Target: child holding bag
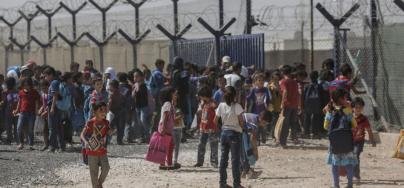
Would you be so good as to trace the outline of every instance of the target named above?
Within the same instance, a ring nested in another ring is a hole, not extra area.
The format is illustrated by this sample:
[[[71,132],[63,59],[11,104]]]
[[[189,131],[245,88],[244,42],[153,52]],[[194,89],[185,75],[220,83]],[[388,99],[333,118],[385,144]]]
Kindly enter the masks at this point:
[[[163,103],[161,110],[161,116],[159,124],[158,131],[162,136],[168,136],[172,137],[173,130],[176,110],[175,111],[175,107],[177,103],[177,92],[174,88],[170,87],[164,87],[160,92],[160,100],[162,105]],[[180,166],[173,166],[173,152],[174,146],[173,139],[170,139],[168,150],[166,158],[166,163],[164,164],[160,164],[159,170],[171,170],[180,168]]]

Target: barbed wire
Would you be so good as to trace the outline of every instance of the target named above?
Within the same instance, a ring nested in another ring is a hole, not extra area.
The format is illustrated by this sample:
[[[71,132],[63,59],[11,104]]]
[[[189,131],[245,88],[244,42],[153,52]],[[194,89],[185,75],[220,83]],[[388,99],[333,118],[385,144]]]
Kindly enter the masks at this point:
[[[265,32],[270,40],[278,41],[293,37],[294,33],[302,30],[302,24],[304,32],[309,30],[310,16],[309,18],[310,8],[308,2],[302,3],[303,2],[292,5],[281,6],[277,5],[270,5],[256,8],[252,10],[254,16],[262,23],[253,29],[257,32]],[[370,10],[368,0],[347,0],[341,1],[319,0],[314,3],[321,3],[328,11],[337,16],[349,9],[354,3],[359,3],[361,8],[344,23],[343,27],[351,28],[351,33],[355,35],[359,35],[363,34],[363,27],[365,23],[365,17],[368,17]],[[35,5],[39,5],[48,10],[53,10],[58,7],[60,2],[64,3],[69,7],[73,9],[77,8],[83,4],[87,0],[32,0],[26,2],[20,7],[16,7],[8,9],[0,9],[0,15],[11,21],[16,19],[21,15],[16,11],[21,10],[28,14],[36,11]],[[206,33],[206,30],[197,22],[197,18],[201,17],[209,21],[210,24],[218,25],[218,7],[214,3],[202,9],[194,12],[185,12],[180,9],[179,18],[179,23],[182,27],[191,22],[193,26],[188,35]],[[160,24],[169,29],[173,28],[172,15],[168,13],[150,14],[145,15],[141,15],[140,28],[143,31],[151,28],[152,31],[148,38],[159,38],[164,36],[158,31],[156,31],[155,25]],[[132,14],[118,15],[120,13],[108,13],[107,32],[111,33],[120,28],[130,33],[134,31],[134,19]],[[380,1],[380,8],[386,23],[404,23],[403,12],[391,1]],[[318,39],[331,38],[332,28],[331,24],[315,9],[315,20],[314,29],[315,35]],[[78,24],[78,33],[83,32],[89,32],[96,36],[101,37],[101,18],[88,24]],[[47,29],[44,22],[40,23],[34,19],[33,24],[33,33],[39,38],[47,39],[47,32],[42,32]],[[71,22],[57,23],[53,29],[63,33],[68,36],[71,36]],[[24,40],[24,32],[25,24],[19,24],[16,26],[15,35],[19,40]],[[239,10],[226,11],[225,14],[226,19],[234,16],[242,17],[241,6]],[[94,0],[101,6],[106,6],[114,0]],[[113,8],[128,6],[124,0],[120,0]],[[168,0],[148,0],[147,3],[167,3]],[[89,4],[83,10],[95,10],[94,6]],[[243,26],[242,21],[238,21],[238,26]],[[78,17],[84,17],[84,15],[79,14]],[[7,38],[3,36],[2,39]]]

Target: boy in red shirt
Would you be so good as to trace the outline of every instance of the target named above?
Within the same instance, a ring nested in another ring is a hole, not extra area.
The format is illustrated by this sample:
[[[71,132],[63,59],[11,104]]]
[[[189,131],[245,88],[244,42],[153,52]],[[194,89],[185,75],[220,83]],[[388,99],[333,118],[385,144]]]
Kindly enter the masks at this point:
[[[105,119],[107,110],[107,105],[103,102],[93,105],[94,118],[88,121],[80,136],[81,140],[85,143],[86,153],[88,156],[88,164],[90,171],[92,186],[94,188],[100,188],[105,180],[108,174],[110,168],[108,160],[107,153],[106,142],[107,134],[111,135],[112,132],[109,126],[109,122]],[[99,176],[99,166],[101,166],[101,173]]]
[[[211,164],[214,168],[218,168],[218,154],[219,128],[214,121],[215,116],[215,112],[217,105],[212,98],[212,90],[208,87],[204,86],[198,91],[198,95],[201,99],[200,109],[198,110],[201,114],[200,133],[201,131],[200,141],[198,147],[197,163],[193,167],[202,167],[204,162],[204,158],[206,147],[207,142],[209,138],[211,151],[211,155],[210,160],[211,160]]]
[[[298,114],[299,100],[298,83],[291,78],[292,67],[288,65],[284,65],[281,70],[284,78],[280,81],[280,85],[282,96],[282,100],[281,104],[282,114],[285,118],[282,126],[280,140],[279,140],[281,147],[285,148],[287,144],[287,138],[289,134],[289,129],[293,130],[292,131],[292,138],[296,141],[297,137],[296,136],[296,126]]]
[[[356,97],[352,102],[352,107],[354,112],[354,116],[357,123],[356,127],[352,129],[353,134],[354,146],[354,152],[356,155],[358,159],[358,163],[354,168],[354,176],[359,184],[360,178],[361,180],[360,173],[360,155],[363,151],[365,139],[365,131],[368,133],[370,142],[371,142],[373,147],[377,146],[376,145],[370,124],[367,117],[366,116],[362,114],[365,104],[365,103],[362,98],[358,97]]]
[[[36,114],[38,110],[39,103],[40,97],[39,93],[33,88],[33,80],[30,78],[26,78],[22,80],[21,90],[19,92],[19,100],[17,108],[14,112],[14,116],[19,113],[19,116],[17,126],[18,137],[20,142],[20,144],[17,149],[19,150],[23,149],[24,141],[25,136],[23,132],[28,132],[28,136],[29,140],[30,150],[33,150],[34,138],[34,133],[33,133]],[[22,127],[28,123],[28,127]]]

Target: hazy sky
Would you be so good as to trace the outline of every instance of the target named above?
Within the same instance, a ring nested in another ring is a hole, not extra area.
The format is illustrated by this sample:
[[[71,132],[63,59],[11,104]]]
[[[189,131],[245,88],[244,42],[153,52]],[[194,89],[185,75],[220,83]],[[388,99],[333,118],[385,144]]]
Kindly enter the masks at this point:
[[[0,8],[6,8],[20,6],[29,0],[0,0]]]

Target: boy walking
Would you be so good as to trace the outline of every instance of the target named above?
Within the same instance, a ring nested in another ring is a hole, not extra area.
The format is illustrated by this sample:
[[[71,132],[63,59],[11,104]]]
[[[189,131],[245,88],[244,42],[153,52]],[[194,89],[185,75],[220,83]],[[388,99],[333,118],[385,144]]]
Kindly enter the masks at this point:
[[[109,126],[109,122],[105,118],[106,116],[107,106],[104,102],[94,105],[93,109],[95,117],[88,121],[81,134],[80,138],[85,144],[86,151],[85,151],[88,156],[88,164],[90,171],[92,186],[94,188],[102,188],[102,185],[106,178],[108,174],[110,168],[107,155],[106,142],[107,134],[111,135],[111,130]],[[99,176],[99,166],[101,166],[101,172]]]

